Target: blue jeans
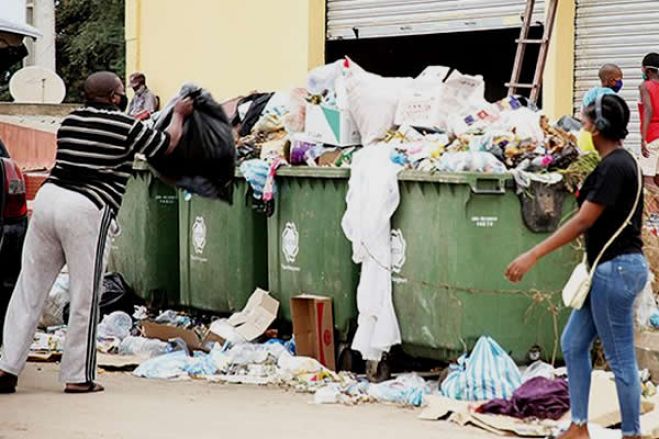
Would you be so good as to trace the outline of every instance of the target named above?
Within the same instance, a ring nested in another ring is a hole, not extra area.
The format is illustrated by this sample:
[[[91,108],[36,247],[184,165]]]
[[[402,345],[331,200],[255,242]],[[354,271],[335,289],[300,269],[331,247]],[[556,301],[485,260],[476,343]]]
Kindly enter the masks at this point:
[[[578,425],[585,425],[588,420],[588,410],[592,368],[591,351],[594,340],[598,335],[602,342],[607,360],[614,374],[622,419],[622,436],[633,436],[640,435],[640,407],[641,389],[634,343],[634,303],[637,296],[645,287],[648,277],[648,267],[645,257],[641,254],[629,254],[617,257],[598,266],[595,272],[591,291],[582,309],[573,311],[562,337],[561,343],[568,370],[569,388],[571,406],[572,422]]]

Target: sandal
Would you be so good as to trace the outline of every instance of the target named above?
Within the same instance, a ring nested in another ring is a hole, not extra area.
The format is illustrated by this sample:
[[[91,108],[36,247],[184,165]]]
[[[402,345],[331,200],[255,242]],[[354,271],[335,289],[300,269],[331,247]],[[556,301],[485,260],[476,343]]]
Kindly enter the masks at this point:
[[[0,394],[8,394],[15,393],[18,379],[17,376],[10,374],[6,372],[0,371]]]
[[[104,387],[98,383],[92,382],[87,383],[75,384],[67,384],[64,392],[70,394],[77,394],[96,393],[104,391]]]

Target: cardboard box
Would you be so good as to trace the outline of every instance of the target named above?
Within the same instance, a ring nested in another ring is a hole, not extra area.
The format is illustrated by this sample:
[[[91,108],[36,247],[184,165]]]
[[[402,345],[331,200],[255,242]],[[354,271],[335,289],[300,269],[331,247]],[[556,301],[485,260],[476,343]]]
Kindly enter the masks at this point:
[[[250,297],[244,309],[230,317],[227,322],[238,336],[247,341],[252,341],[264,334],[276,318],[279,306],[279,302],[271,297],[267,291],[257,289]],[[202,337],[193,330],[148,321],[144,321],[141,326],[145,337],[159,339],[165,341],[177,338],[183,339],[190,350],[206,350],[205,346],[209,343],[217,342],[223,344],[226,340],[220,335],[209,331]]]
[[[359,145],[361,141],[360,135],[356,125],[348,111],[331,108],[324,105],[315,105],[307,103],[306,107],[305,124],[305,135],[314,141],[330,145],[343,147]]]
[[[293,325],[293,333],[295,340],[297,355],[310,357],[314,358],[330,370],[336,370],[335,359],[334,326],[332,304],[332,299],[328,297],[311,295],[302,295],[291,298],[291,309]]]
[[[195,331],[188,329],[147,321],[143,321],[141,325],[144,337],[149,338],[158,339],[166,342],[173,339],[180,338],[185,342],[190,350],[204,350],[204,344],[205,340],[198,335]]]

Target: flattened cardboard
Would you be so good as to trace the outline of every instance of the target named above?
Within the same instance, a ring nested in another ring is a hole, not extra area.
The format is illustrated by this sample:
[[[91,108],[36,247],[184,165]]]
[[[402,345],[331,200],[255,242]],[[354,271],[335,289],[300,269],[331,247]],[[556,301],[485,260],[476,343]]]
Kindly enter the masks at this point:
[[[46,363],[57,362],[61,361],[62,357],[62,352],[50,351],[30,351],[27,361],[30,362],[37,362]]]
[[[130,355],[114,355],[99,353],[97,355],[97,361],[98,367],[109,372],[122,372],[131,371],[137,368],[140,364],[148,359],[140,356]]]
[[[602,371],[594,371],[592,377],[589,411],[590,422],[605,428],[619,424],[621,420],[616,389],[615,382],[610,374]],[[641,402],[641,414],[645,414],[654,410],[655,405],[651,400],[643,399]]]
[[[332,306],[332,299],[328,297],[311,295],[302,295],[291,298],[291,309],[293,325],[293,332],[296,344],[296,351],[297,355],[310,357],[314,358],[330,370],[335,370],[336,366],[335,361],[334,324]]]
[[[147,321],[143,321],[142,326],[144,337],[158,339],[166,342],[172,339],[181,338],[187,345],[190,350],[204,350],[202,341],[196,333],[191,330]]]
[[[228,319],[228,323],[235,327],[238,334],[248,341],[252,341],[262,335],[276,319],[279,307],[279,302],[270,296],[268,292],[261,289],[257,289],[249,299],[244,309],[240,312],[233,315]]]

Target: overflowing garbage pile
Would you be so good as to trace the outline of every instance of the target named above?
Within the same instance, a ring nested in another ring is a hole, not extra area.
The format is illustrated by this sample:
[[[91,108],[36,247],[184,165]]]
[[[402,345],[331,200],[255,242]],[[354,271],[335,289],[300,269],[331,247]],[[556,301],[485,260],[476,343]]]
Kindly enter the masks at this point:
[[[491,104],[484,99],[484,82],[482,77],[466,75],[446,67],[429,67],[416,78],[387,78],[365,71],[353,61],[347,58],[311,71],[305,89],[295,89],[291,92],[255,94],[239,101],[233,118],[239,161],[258,160],[270,163],[277,159],[294,166],[320,166],[349,167],[355,150],[364,145],[384,142],[396,145],[392,160],[406,168],[432,172],[474,172],[501,173],[513,170],[529,172],[549,172],[567,169],[580,155],[576,139],[582,124],[577,120],[568,116],[553,124],[536,108],[523,97],[509,97]]]

